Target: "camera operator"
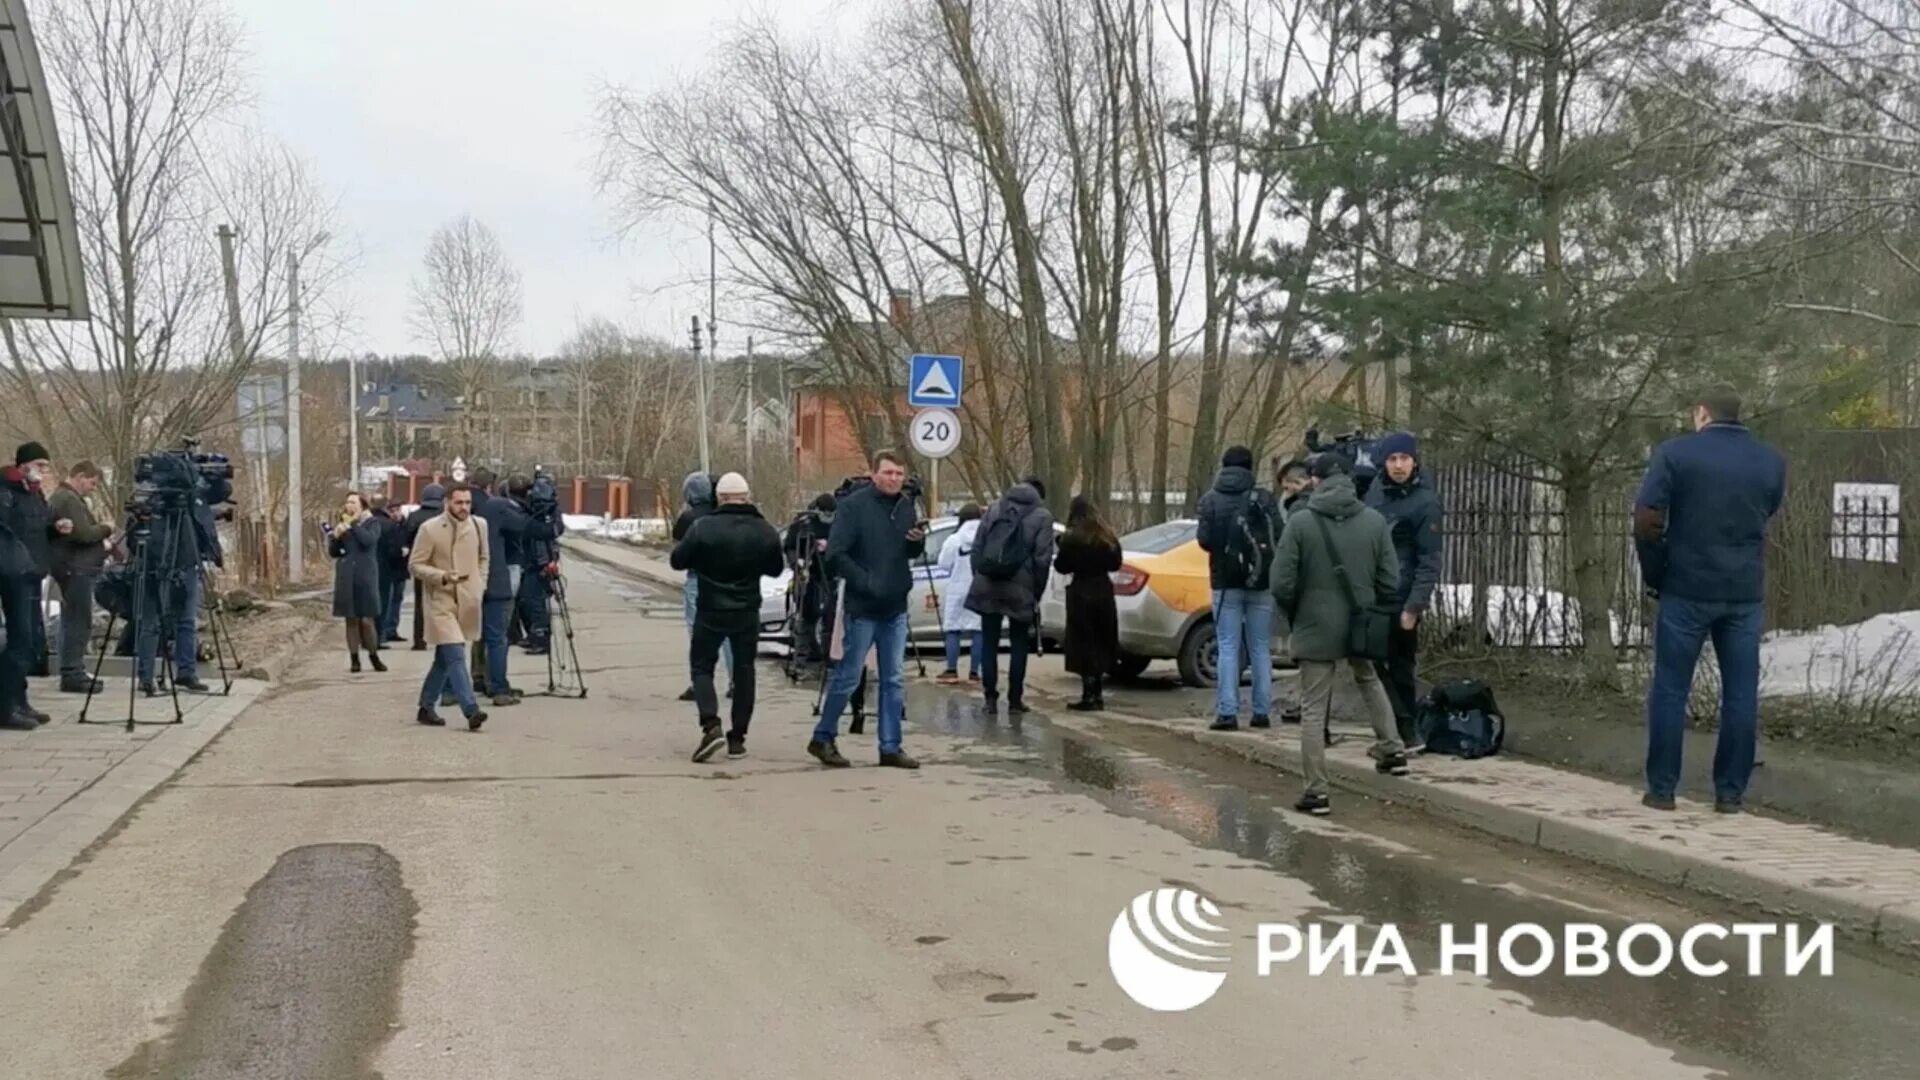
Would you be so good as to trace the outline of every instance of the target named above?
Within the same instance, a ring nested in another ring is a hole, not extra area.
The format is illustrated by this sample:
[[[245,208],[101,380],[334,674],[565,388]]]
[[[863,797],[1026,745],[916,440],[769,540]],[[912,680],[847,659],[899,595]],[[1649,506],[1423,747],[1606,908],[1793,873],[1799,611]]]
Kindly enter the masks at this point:
[[[784,541],[786,563],[801,583],[795,607],[796,623],[793,629],[793,647],[799,660],[805,663],[817,663],[826,657],[826,651],[821,632],[822,616],[830,606],[832,593],[824,557],[837,501],[832,493],[822,493],[789,524]]]
[[[124,533],[136,536],[143,520],[150,531],[146,546],[145,579],[138,636],[135,646],[135,675],[143,694],[157,694],[153,664],[163,636],[172,638],[175,688],[204,694],[210,688],[197,678],[197,620],[201,598],[201,566],[206,562],[222,568],[225,560],[218,540],[215,507],[227,503],[232,494],[230,465],[224,475],[208,469],[187,440],[187,450],[151,455],[167,476],[155,478],[153,491],[139,497]]]
[[[525,630],[525,651],[530,655],[545,655],[550,649],[551,624],[548,602],[552,576],[558,572],[558,538],[566,531],[558,509],[557,494],[550,478],[539,472],[532,480],[518,475],[509,482],[509,496],[536,527],[551,530],[551,535],[543,537],[529,532],[520,558],[516,602],[520,621]]]
[[[490,556],[488,576],[483,605],[482,633],[485,670],[485,692],[497,708],[518,704],[522,695],[508,683],[508,632],[526,545],[533,540],[552,540],[556,534],[553,525],[536,522],[511,497],[496,494],[486,498],[473,514],[487,523]],[[481,469],[474,474],[475,483],[489,490],[497,479],[489,470]],[[531,483],[525,477],[515,476],[508,481],[508,489]]]

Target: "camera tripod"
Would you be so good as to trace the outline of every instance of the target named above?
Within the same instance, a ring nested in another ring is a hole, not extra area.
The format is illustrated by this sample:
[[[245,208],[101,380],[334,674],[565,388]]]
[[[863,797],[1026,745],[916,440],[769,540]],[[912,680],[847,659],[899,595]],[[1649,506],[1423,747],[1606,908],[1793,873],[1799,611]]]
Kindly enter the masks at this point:
[[[96,659],[88,692],[76,722],[83,724],[123,723],[130,733],[137,724],[163,726],[184,723],[173,660],[175,649],[164,648],[178,631],[179,614],[174,596],[186,573],[199,574],[203,590],[208,578],[198,559],[192,569],[166,570],[177,565],[181,555],[182,529],[194,527],[187,509],[170,509],[158,515],[166,525],[165,552],[156,551],[152,538],[153,515],[136,519],[129,536],[132,546],[132,574],[129,625],[132,632],[133,651],[127,713],[123,721],[89,719],[90,706],[101,684],[99,678],[108,650],[112,648],[118,613],[109,608],[109,621]],[[140,686],[138,667],[147,631],[154,631],[156,657],[173,706],[173,717],[168,720],[136,720],[136,704]],[[230,692],[232,682],[222,646],[225,635],[217,610],[208,624],[214,637],[214,652],[220,666],[224,695]],[[158,618],[158,628],[150,626],[147,620]],[[150,598],[158,611],[147,611]],[[236,649],[234,667],[239,668]]]
[[[588,694],[575,643],[574,626],[568,601],[566,577],[556,569],[552,574],[543,574],[542,578],[546,601],[549,625],[546,652],[548,675],[547,687],[542,695],[572,699],[585,699]]]

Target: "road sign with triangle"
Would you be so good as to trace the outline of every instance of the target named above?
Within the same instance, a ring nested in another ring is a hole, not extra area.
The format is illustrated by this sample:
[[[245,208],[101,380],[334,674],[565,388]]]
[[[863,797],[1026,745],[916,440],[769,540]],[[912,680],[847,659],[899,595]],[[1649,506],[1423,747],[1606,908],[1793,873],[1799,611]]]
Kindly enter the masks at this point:
[[[909,405],[914,408],[951,408],[960,406],[963,386],[963,361],[959,356],[913,355],[910,359],[909,388]]]

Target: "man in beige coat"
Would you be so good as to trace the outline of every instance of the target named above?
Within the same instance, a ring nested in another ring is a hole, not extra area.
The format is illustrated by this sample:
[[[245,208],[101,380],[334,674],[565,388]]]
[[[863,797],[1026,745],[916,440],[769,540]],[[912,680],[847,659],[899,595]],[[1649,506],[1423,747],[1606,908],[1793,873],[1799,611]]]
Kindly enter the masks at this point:
[[[408,560],[410,576],[421,584],[425,599],[425,637],[434,648],[434,658],[422,688],[416,720],[426,726],[445,726],[445,722],[434,709],[449,683],[472,732],[478,730],[488,717],[476,701],[468,669],[465,647],[480,638],[483,600],[490,565],[486,525],[472,518],[473,492],[462,484],[448,490],[443,513],[420,526]]]

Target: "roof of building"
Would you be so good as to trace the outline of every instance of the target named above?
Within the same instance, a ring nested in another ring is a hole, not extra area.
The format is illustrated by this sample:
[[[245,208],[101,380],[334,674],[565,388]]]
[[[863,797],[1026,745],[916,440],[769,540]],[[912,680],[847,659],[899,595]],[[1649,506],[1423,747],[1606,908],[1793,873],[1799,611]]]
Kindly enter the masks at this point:
[[[421,423],[442,423],[451,421],[457,411],[457,403],[453,397],[438,393],[418,383],[400,383],[366,384],[359,397],[359,413],[364,419],[402,421]]]

